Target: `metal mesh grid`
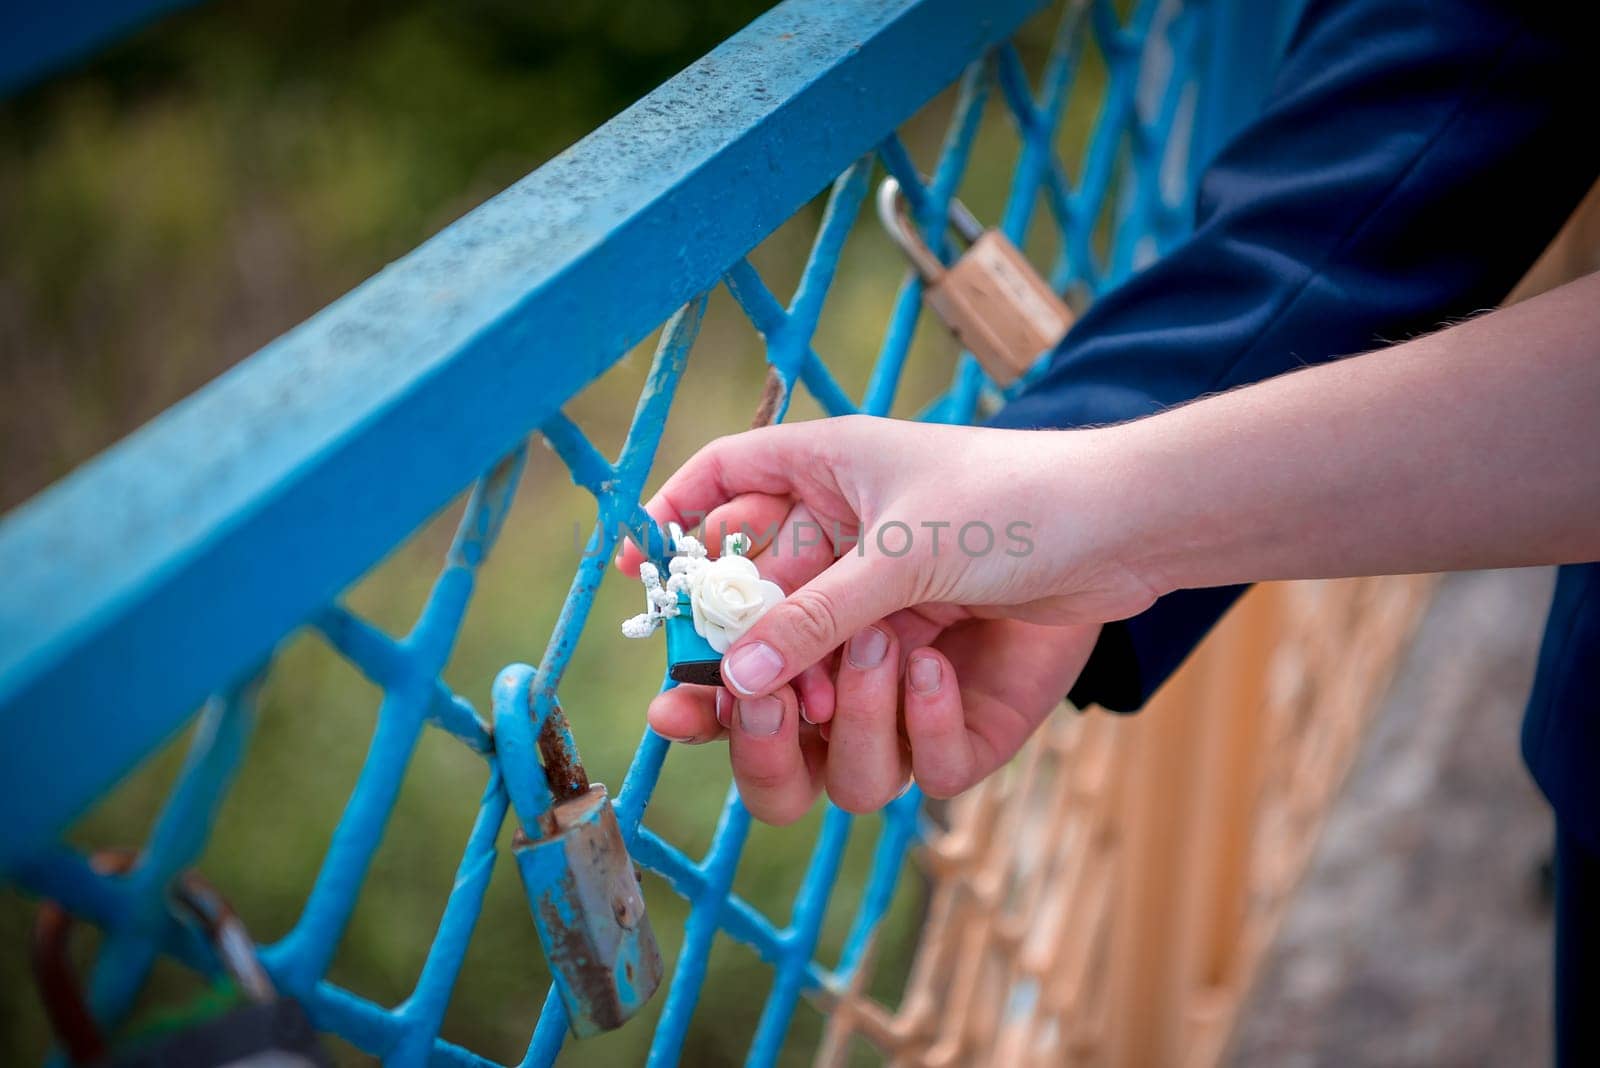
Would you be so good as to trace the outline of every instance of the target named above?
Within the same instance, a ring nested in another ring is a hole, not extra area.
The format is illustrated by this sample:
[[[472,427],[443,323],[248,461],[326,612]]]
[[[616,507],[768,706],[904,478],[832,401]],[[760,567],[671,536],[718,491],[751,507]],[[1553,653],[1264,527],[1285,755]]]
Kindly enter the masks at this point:
[[[478,480],[432,593],[410,632],[396,639],[336,603],[309,622],[334,649],[385,692],[369,754],[298,921],[286,938],[261,948],[264,962],[280,988],[304,1002],[316,1025],[393,1064],[492,1064],[437,1034],[495,863],[495,841],[511,807],[528,819],[543,781],[540,769],[496,753],[487,719],[440,680],[482,564],[505,517],[526,455],[523,445]],[[966,169],[987,101],[999,98],[1022,143],[1000,228],[1020,246],[1042,202],[1060,240],[1050,279],[1059,291],[1078,286],[1092,296],[1180,237],[1190,215],[1191,170],[1187,156],[1197,90],[1197,50],[1219,5],[1145,0],[1123,22],[1111,2],[1067,3],[1037,88],[1011,44],[976,59],[962,79],[943,149],[926,183],[895,133],[836,178],[800,284],[785,306],[745,257],[727,266],[723,281],[765,342],[768,362],[788,392],[800,383],[829,414],[890,412],[921,309],[921,284],[909,275],[900,290],[865,394],[859,405],[841,388],[811,343],[840,255],[879,164],[897,178],[935,253],[948,257],[941,221]],[[672,967],[650,1063],[672,1063],[680,1050],[718,931],[752,948],[776,973],[747,1058],[755,1066],[775,1063],[800,996],[827,1002],[857,978],[913,844],[922,837],[921,800],[915,789],[884,810],[874,864],[840,959],[830,967],[813,957],[822,918],[855,818],[830,807],[788,919],[769,918],[730,890],[751,818],[730,789],[709,851],[693,859],[643,822],[670,743],[646,730],[616,801],[631,854],[691,902],[683,947]],[[20,883],[106,929],[90,992],[97,1016],[112,1021],[126,1013],[159,953],[208,969],[207,952],[167,912],[163,889],[202,853],[212,819],[247,744],[257,688],[252,679],[208,703],[182,775],[133,873],[114,877],[96,872],[91,860],[61,846],[29,859],[17,872]],[[488,782],[436,935],[411,995],[397,1007],[380,1006],[325,979],[354,908],[420,732],[431,723],[485,757]],[[597,501],[597,523],[538,669],[514,670],[501,715],[531,713],[536,732],[555,708],[561,681],[622,528],[647,529],[652,555],[662,557],[663,541],[638,502],[706,306],[703,294],[667,323],[621,455],[611,462],[565,414],[546,421],[537,431]],[[1075,182],[1054,147],[1085,47],[1099,49],[1108,71],[1104,93]],[[970,356],[961,356],[949,387],[919,417],[970,423],[999,393]],[[564,1008],[552,990],[521,1063],[550,1064],[567,1036]],[[1096,251],[1097,232],[1108,225],[1109,253]]]

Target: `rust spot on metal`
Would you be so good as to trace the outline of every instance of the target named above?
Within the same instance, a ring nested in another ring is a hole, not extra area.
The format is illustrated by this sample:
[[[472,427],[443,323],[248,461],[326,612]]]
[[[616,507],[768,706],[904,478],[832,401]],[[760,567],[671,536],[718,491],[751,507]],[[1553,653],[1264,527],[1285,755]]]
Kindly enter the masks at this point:
[[[643,912],[643,902],[633,893],[626,890],[612,898],[611,904],[613,915],[620,926],[626,929],[633,929],[637,927]]]
[[[72,920],[57,903],[47,902],[40,905],[32,933],[31,951],[32,967],[39,994],[52,1029],[73,1063],[97,1063],[108,1055],[108,1047],[87,1006],[77,972],[67,955],[67,938]]]
[[[576,901],[578,887],[570,875],[558,888],[555,895],[544,897],[539,903],[543,929],[550,941],[546,948],[552,968],[561,975],[590,1020],[601,1029],[611,1030],[621,1026],[627,1020],[602,962],[590,958],[596,949],[581,924],[567,925],[555,900],[556,895]]]
[[[572,745],[569,725],[559,704],[554,704],[538,737],[538,746],[549,786],[557,801],[579,796],[588,791],[590,785],[588,777],[575,749]]]
[[[768,366],[761,397],[751,422],[751,429],[758,429],[771,425],[787,394],[787,390],[780,374],[774,366]]]
[[[31,938],[31,963],[40,998],[54,1034],[74,1063],[97,1063],[110,1055],[105,1036],[92,1016],[76,969],[67,953],[73,918],[57,901],[45,900],[39,904]],[[124,875],[133,868],[138,856],[134,850],[110,849],[97,852],[90,858],[90,866],[100,874]]]

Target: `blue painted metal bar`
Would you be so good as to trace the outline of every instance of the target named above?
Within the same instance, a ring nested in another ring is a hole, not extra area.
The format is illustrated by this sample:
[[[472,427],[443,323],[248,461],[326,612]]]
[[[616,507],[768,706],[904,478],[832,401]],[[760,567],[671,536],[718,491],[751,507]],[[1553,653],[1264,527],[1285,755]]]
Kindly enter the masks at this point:
[[[20,1],[6,4],[0,14],[0,96],[16,91],[125,34],[172,11],[192,6],[197,0],[57,0],[48,4]]]
[[[39,845],[181,723],[187,710],[266,653],[487,466],[745,252],[1040,5],[1040,0],[908,0],[867,6],[840,0],[787,0],[595,133],[0,523],[0,566],[15,578],[0,613],[0,731],[28,742],[0,756],[0,807],[16,820],[0,850],[0,871]],[[76,745],[113,701],[119,709],[120,735],[86,752]],[[396,449],[411,459],[405,480],[384,477]],[[759,196],[728,196],[754,172],[762,175]],[[695,220],[696,240],[680,239],[685,219]],[[706,100],[717,100],[716,122],[703,121]],[[89,662],[119,664],[118,672],[87,670]]]
[[[1070,88],[1079,68],[1083,47],[1082,23],[1085,9],[1081,4],[1067,5],[1058,22],[1042,85],[1035,99],[1029,100],[1027,78],[1014,46],[1008,42],[998,50],[998,81],[1003,94],[1023,130],[1021,151],[1013,176],[1012,187],[1001,229],[1020,248],[1024,243],[1038,193],[1047,171],[1057,164],[1052,142],[1060,123]],[[1027,100],[1032,105],[1024,110],[1022,102]]]
[[[747,1064],[753,1066],[774,1064],[778,1059],[800,994],[805,987],[808,970],[848,841],[853,822],[851,815],[831,805],[825,815],[822,829],[795,903],[791,927],[784,934],[784,954],[777,966],[773,986],[766,1001],[750,1048]]]
[[[497,770],[490,778],[429,953],[412,994],[397,1012],[410,1025],[403,1039],[390,1051],[386,1063],[400,1068],[427,1063],[487,891],[497,855],[495,843],[507,813],[508,798]]]
[[[728,290],[759,332],[766,338],[783,332],[789,322],[789,316],[747,259],[741,258],[730,267],[723,277]],[[830,415],[853,414],[859,409],[838,384],[821,359],[810,347],[807,339],[798,377]]]
[[[763,321],[755,323],[767,342],[768,363],[778,374],[783,390],[774,418],[780,422],[787,415],[795,379],[802,376],[830,414],[845,414],[854,408],[810,346],[846,238],[867,192],[873,164],[870,156],[858,160],[835,181],[811,252],[788,311],[778,315],[762,301],[756,286],[748,277],[756,272],[743,257],[725,279],[743,308],[761,313]]]
[[[1153,258],[1160,235],[1157,219],[1161,204],[1162,178],[1161,156],[1175,124],[1184,93],[1193,87],[1184,58],[1192,54],[1193,42],[1200,26],[1193,10],[1179,9],[1171,15],[1164,31],[1169,43],[1167,62],[1175,68],[1156,84],[1153,103],[1154,114],[1145,119],[1136,111],[1133,144],[1135,164],[1129,171],[1129,185],[1113,237],[1110,259],[1110,276],[1120,281],[1141,265],[1139,258],[1142,248],[1147,258]],[[1153,47],[1155,30],[1146,48]]]
[[[851,929],[847,936],[837,973],[845,983],[861,964],[890,906],[895,886],[907,852],[920,836],[918,820],[922,798],[919,790],[914,788],[885,808],[869,881]]]
[[[729,899],[732,882],[748,833],[751,817],[738,798],[736,790],[730,789],[715,831],[712,846],[702,865],[698,866],[699,884],[689,898],[692,907],[685,927],[684,940],[647,1061],[651,1067],[676,1064],[704,981],[712,941],[719,930],[723,904]]]
[[[966,168],[987,97],[986,65],[981,60],[968,67],[961,81],[950,127],[942,147],[932,186],[926,187],[898,136],[889,137],[879,146],[879,155],[905,195],[931,251],[942,260],[948,260],[949,247],[944,220]],[[900,287],[864,399],[863,410],[876,415],[889,415],[920,314],[924,280],[909,271]]]
[[[97,957],[89,991],[91,1009],[99,1020],[119,1020],[131,1009],[153,966],[172,921],[165,891],[173,878],[196,863],[206,847],[216,813],[240,763],[254,724],[259,678],[208,703],[196,726],[195,735],[178,781],[126,883],[126,892],[136,906],[132,921],[111,929]]]
[[[1055,218],[1063,250],[1054,281],[1097,289],[1131,271],[1146,248],[1180,238],[1191,190],[1164,187],[1162,171],[1198,144],[1240,119],[1243,91],[1194,107],[1195,92],[1220,78],[1217,56],[1238,55],[1228,22],[1261,0],[1142,0],[1125,26],[1109,0],[1067,4],[1036,91],[1006,36],[1038,1],[897,0],[867,11],[844,0],[789,0],[638,106],[0,526],[0,564],[11,564],[22,594],[0,606],[0,723],[12,745],[0,762],[0,809],[17,831],[0,854],[20,883],[108,929],[95,989],[107,1021],[121,1014],[158,950],[204,971],[211,956],[163,907],[166,881],[196,858],[241,748],[248,718],[211,711],[139,872],[107,877],[51,840],[66,819],[184,718],[186,703],[238,676],[295,626],[306,621],[385,692],[370,752],[297,925],[262,957],[279,986],[304,1001],[315,1024],[394,1064],[489,1065],[437,1033],[496,861],[495,841],[510,810],[524,826],[552,803],[534,739],[547,721],[565,725],[556,695],[624,523],[659,562],[667,545],[638,502],[713,284],[722,279],[759,332],[786,387],[802,381],[829,413],[856,411],[811,340],[877,157],[898,179],[933,248],[945,255],[944,213],[964,174],[991,86],[997,83],[1023,142],[1001,226],[1020,241],[1041,195]],[[691,903],[689,923],[650,1052],[650,1064],[677,1063],[718,932],[748,947],[776,971],[747,1062],[775,1064],[800,996],[827,998],[853,981],[880,930],[921,825],[917,790],[889,805],[837,970],[816,962],[816,945],[853,819],[830,808],[784,929],[730,890],[751,818],[732,790],[701,862],[641,825],[671,745],[646,729],[615,803],[624,846]],[[487,758],[488,780],[430,951],[408,999],[388,1009],[323,979],[354,906],[421,729],[431,721]],[[537,669],[513,664],[496,682],[497,731],[441,679],[481,565],[506,517],[534,429],[596,500],[596,528]],[[482,469],[428,601],[407,636],[397,640],[333,601],[340,588]],[[619,458],[609,462],[561,407],[673,309]],[[752,245],[831,181],[833,191],[793,300],[785,309],[744,256]],[[1075,190],[1054,144],[1082,51],[1091,38],[1105,53],[1110,79]],[[902,285],[862,408],[882,415],[892,408],[920,311],[920,285]],[[925,183],[893,126],[961,74],[956,103],[931,181]],[[998,392],[966,354],[924,417],[966,423]],[[567,1040],[567,1009],[552,987],[521,1063],[549,1065]],[[112,706],[124,733],[79,744]],[[1109,261],[1097,263],[1091,241],[1110,212]],[[408,458],[407,480],[381,477],[395,454]],[[42,795],[33,763],[51,774]]]

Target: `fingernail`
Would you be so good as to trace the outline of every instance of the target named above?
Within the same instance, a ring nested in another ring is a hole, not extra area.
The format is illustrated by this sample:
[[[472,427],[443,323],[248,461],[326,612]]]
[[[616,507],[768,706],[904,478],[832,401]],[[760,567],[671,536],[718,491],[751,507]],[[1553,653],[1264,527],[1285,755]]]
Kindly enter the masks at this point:
[[[783,667],[782,657],[766,643],[758,642],[737,649],[722,661],[721,672],[724,680],[733,689],[745,695],[753,695],[761,692],[775,682]]]
[[[662,737],[671,742],[679,744],[696,744],[698,740],[697,736],[692,735],[688,736],[677,736],[652,728],[658,734]]]
[[[875,668],[882,662],[888,647],[889,640],[887,634],[879,628],[874,626],[861,631],[852,638],[848,644],[848,657],[852,666],[863,669]]]
[[[938,660],[933,657],[913,657],[909,665],[909,677],[913,689],[924,694],[930,694],[938,690],[941,684],[942,669]]]
[[[815,725],[809,716],[804,701],[797,699],[798,710],[801,720],[808,724]]]
[[[726,729],[731,729],[731,709],[732,699],[730,694],[724,689],[719,688],[716,693],[715,702],[716,717],[721,726]]]
[[[744,699],[738,702],[738,710],[741,729],[748,734],[762,736],[770,736],[776,734],[782,725],[783,715],[783,707],[781,699],[775,696],[768,696]]]

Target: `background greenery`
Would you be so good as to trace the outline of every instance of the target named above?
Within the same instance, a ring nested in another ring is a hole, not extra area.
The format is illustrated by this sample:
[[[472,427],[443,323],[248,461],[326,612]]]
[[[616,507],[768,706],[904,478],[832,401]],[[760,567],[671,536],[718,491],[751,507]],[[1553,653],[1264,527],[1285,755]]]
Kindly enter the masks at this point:
[[[168,19],[0,105],[0,504],[15,505],[574,141],[743,25],[765,5],[744,0],[455,0],[220,0]],[[265,941],[290,928],[361,763],[379,694],[312,637],[287,639],[264,695],[256,740],[202,864]],[[483,762],[451,739],[426,735],[331,978],[387,1004],[404,998],[423,959],[483,786]],[[536,449],[504,539],[486,569],[447,680],[484,709],[490,679],[506,662],[538,660],[577,558],[574,531],[592,522],[593,508],[550,454]],[[445,1027],[446,1036],[502,1061],[520,1058],[546,988],[543,964],[512,865],[501,863]],[[637,588],[607,583],[562,691],[592,773],[615,786],[642,731],[642,711],[660,676],[659,646],[625,649],[614,622],[637,610]],[[706,439],[747,424],[762,377],[760,339],[722,293],[716,295],[684,385],[696,400],[673,413],[655,474],[659,478]],[[816,341],[849,389],[860,394],[902,266],[873,221],[864,218],[848,250]],[[684,1064],[738,1064],[762,1005],[769,973],[746,949],[719,940]],[[706,847],[728,781],[723,749],[674,751],[647,822],[695,855]],[[38,1062],[49,1041],[26,971],[25,940],[33,906],[8,889],[0,897],[0,1062]],[[397,633],[414,619],[448,539],[458,501],[351,591],[354,607]],[[181,736],[79,824],[73,839],[94,846],[141,842],[182,757]],[[782,919],[815,833],[815,822],[753,832],[735,888]],[[648,363],[647,342],[569,408],[604,450],[616,450]],[[963,194],[980,215],[995,217],[1016,150],[1008,123],[991,114]],[[758,249],[754,260],[777,293],[790,293],[819,214],[815,202]],[[822,959],[832,959],[850,921],[875,838],[874,822],[862,821],[828,919]],[[924,328],[914,349],[902,410],[913,411],[947,379],[954,354],[943,336]],[[916,929],[920,880],[907,878],[884,938],[882,994],[891,995]],[[567,1063],[637,1063],[649,1038],[649,1018],[615,1035],[567,1048]],[[194,981],[164,965],[136,1014],[135,1029],[196,993]],[[931,165],[950,105],[946,94],[903,131],[917,159]],[[647,898],[670,961],[685,910],[664,883],[650,881]],[[1095,95],[1078,93],[1062,146],[1070,159],[1081,142]],[[803,1007],[792,1035],[793,1061],[808,1062],[820,1021]],[[1033,25],[1021,42],[1034,65],[1049,26]],[[1029,250],[1048,257],[1052,238],[1041,229]],[[1091,86],[1102,76],[1091,55],[1085,75]],[[406,456],[394,456],[394,478],[405,478]]]

